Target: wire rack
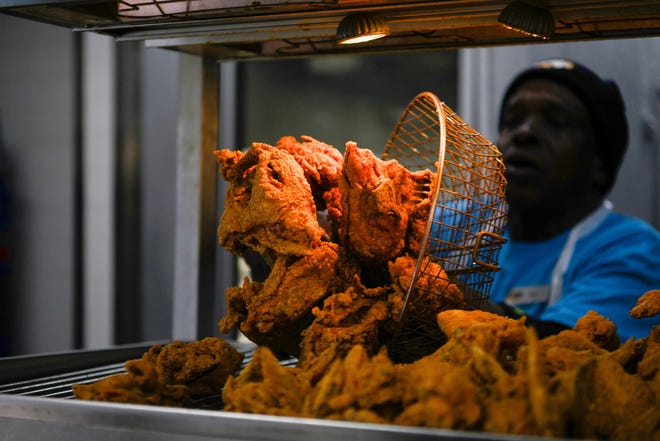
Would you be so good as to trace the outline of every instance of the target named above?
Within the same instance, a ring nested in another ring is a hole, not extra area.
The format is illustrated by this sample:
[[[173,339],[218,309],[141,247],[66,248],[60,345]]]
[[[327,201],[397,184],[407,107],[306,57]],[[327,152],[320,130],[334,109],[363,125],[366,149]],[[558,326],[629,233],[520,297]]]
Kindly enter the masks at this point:
[[[467,308],[479,308],[488,299],[490,287],[498,267],[498,253],[505,240],[502,236],[506,216],[504,195],[505,191],[504,165],[498,148],[464,121],[432,92],[422,92],[407,105],[384,150],[383,159],[395,159],[412,171],[428,169],[436,171],[436,181],[427,191],[432,202],[431,211],[411,284],[409,288],[401,317],[402,329],[393,349],[394,354],[400,351],[395,348],[402,345],[409,349],[411,344],[423,353],[433,351],[444,338],[434,320],[435,314],[429,314],[428,309],[434,307],[433,297],[444,293],[428,291],[444,284],[426,283],[440,277],[446,277],[460,288]],[[438,271],[439,266],[446,274]]]
[[[64,372],[29,375],[29,365],[25,370],[27,377],[17,380],[0,383],[0,394],[15,395],[46,398],[75,399],[72,389],[73,384],[90,384],[112,375],[122,374],[126,373],[125,366],[125,361],[101,364],[97,366],[76,368],[75,361],[72,361],[70,370]],[[197,409],[222,410],[223,406],[220,390],[217,394],[198,397],[186,407]],[[245,348],[237,348],[245,355],[238,372],[244,369],[252,360],[254,353],[254,349],[246,346]],[[280,359],[280,365],[285,366],[295,366],[298,361],[295,357]],[[48,359],[44,357],[44,363],[48,363]]]

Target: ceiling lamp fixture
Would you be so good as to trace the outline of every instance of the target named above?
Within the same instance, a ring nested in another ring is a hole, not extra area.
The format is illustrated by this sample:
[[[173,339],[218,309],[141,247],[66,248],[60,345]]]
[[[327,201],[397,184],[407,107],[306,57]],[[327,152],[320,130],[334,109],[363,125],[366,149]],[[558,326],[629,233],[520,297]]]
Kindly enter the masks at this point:
[[[340,44],[351,44],[362,43],[384,37],[390,35],[390,27],[382,16],[373,12],[350,13],[342,19],[337,28],[336,35],[337,42]]]
[[[509,3],[501,12],[497,20],[506,27],[529,35],[545,39],[549,39],[554,35],[555,25],[554,18],[551,12],[545,7],[523,1],[516,0]]]

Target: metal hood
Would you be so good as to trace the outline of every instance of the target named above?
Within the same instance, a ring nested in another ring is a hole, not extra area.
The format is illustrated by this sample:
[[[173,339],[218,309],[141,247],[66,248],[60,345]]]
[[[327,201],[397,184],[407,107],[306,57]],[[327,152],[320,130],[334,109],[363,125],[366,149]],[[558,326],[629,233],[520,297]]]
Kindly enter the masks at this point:
[[[144,40],[147,46],[172,48],[184,52],[210,56],[219,60],[275,58],[331,54],[344,54],[443,49],[539,42],[536,38],[503,27],[497,20],[500,12],[510,2],[495,0],[418,1],[408,0],[319,0],[297,1],[262,0],[0,0],[0,12],[67,27],[77,31],[94,31],[114,36],[118,40]],[[660,35],[660,1],[622,1],[526,0],[547,8],[554,15],[556,35],[548,42],[655,36]],[[387,20],[392,32],[389,37],[365,44],[346,47],[338,45],[334,38],[339,21],[350,12],[377,11]]]

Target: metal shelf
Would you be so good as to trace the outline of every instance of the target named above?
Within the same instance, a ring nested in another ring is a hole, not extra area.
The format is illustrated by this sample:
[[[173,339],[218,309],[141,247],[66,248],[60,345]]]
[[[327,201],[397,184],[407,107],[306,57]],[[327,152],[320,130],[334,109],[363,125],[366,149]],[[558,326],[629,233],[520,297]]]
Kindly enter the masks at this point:
[[[230,8],[226,0],[160,0],[156,3],[144,0],[5,0],[0,3],[0,11],[81,31],[94,31],[111,35],[120,40],[141,40],[151,47],[163,47],[222,60],[240,60],[405,51],[447,49],[480,46],[506,45],[547,41],[551,42],[655,36],[660,35],[660,2],[639,0],[627,1],[597,0],[587,1],[549,0],[544,3],[555,17],[556,35],[551,40],[540,40],[505,28],[498,23],[497,17],[508,1],[498,0],[415,1],[397,0],[313,0],[288,2],[280,0],[271,0],[257,3],[248,1],[233,1]],[[334,41],[337,24],[347,13],[365,10],[377,11],[385,17],[392,31],[391,36],[364,45],[340,46]],[[130,18],[126,16],[128,5],[138,11],[143,8],[143,13],[129,11]]]

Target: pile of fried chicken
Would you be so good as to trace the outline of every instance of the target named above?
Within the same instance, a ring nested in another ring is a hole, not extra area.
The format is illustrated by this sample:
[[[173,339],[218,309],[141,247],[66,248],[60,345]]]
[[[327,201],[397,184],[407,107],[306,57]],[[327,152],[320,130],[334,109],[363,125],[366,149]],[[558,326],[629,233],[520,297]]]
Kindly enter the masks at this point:
[[[255,143],[246,151],[225,149],[214,151],[222,177],[230,183],[218,229],[219,245],[237,255],[257,254],[270,269],[263,281],[246,279],[226,292],[228,314],[219,321],[220,332],[227,333],[236,327],[257,346],[252,359],[239,371],[242,355],[226,348],[215,339],[207,340],[201,352],[223,348],[223,355],[206,357],[205,368],[186,369],[184,364],[172,365],[166,375],[157,361],[169,346],[153,348],[140,360],[128,361],[125,377],[114,376],[90,385],[73,386],[78,398],[184,406],[192,397],[214,391],[222,397],[225,411],[369,422],[552,437],[634,440],[660,439],[660,327],[654,328],[646,338],[619,342],[614,323],[592,311],[581,319],[574,328],[540,340],[524,322],[468,308],[461,289],[437,263],[425,257],[420,263],[432,275],[415,281],[429,297],[411,305],[411,316],[423,324],[421,331],[444,336],[431,350],[410,345],[408,357],[393,356],[390,343],[400,329],[405,297],[412,282],[431,205],[431,193],[436,177],[430,170],[411,172],[394,160],[384,161],[349,141],[343,154],[332,146],[307,136],[284,136],[274,145]],[[660,314],[660,291],[651,291],[642,296],[630,313],[639,318]],[[173,343],[188,359],[197,357],[193,344]],[[222,375],[207,376],[205,369],[218,369],[226,358]],[[296,366],[283,366],[281,356],[296,357]]]
[[[369,355],[375,355],[397,332],[404,301],[412,280],[431,208],[432,190],[436,176],[431,170],[411,171],[395,160],[380,160],[371,150],[359,148],[355,142],[347,142],[343,154],[334,147],[308,136],[279,138],[275,146],[254,142],[248,151],[224,149],[215,152],[221,175],[229,184],[218,229],[218,244],[234,254],[258,253],[271,269],[264,281],[244,280],[243,285],[229,289],[226,294],[228,313],[219,323],[221,332],[228,334],[235,326],[251,341],[276,353],[298,357],[301,368],[310,363],[326,348],[334,346],[339,355],[345,355],[356,344],[362,345]],[[450,280],[441,266],[427,258],[423,263],[429,276],[417,281],[430,294],[423,307],[411,314],[423,323],[435,323],[435,314],[445,309],[466,307],[461,289]]]
[[[222,392],[225,410],[241,412],[428,427],[507,434],[564,438],[623,440],[651,440],[660,437],[660,327],[655,327],[647,338],[618,344],[615,328],[611,321],[593,312],[588,313],[570,330],[538,340],[533,329],[525,326],[524,319],[515,320],[476,310],[446,310],[437,315],[438,324],[449,337],[448,341],[433,353],[410,363],[393,363],[384,348],[371,357],[362,345],[354,345],[345,356],[337,356],[338,345],[330,345],[310,364],[301,368],[282,366],[269,348],[263,346],[257,349],[253,359],[238,376],[229,378]]]

